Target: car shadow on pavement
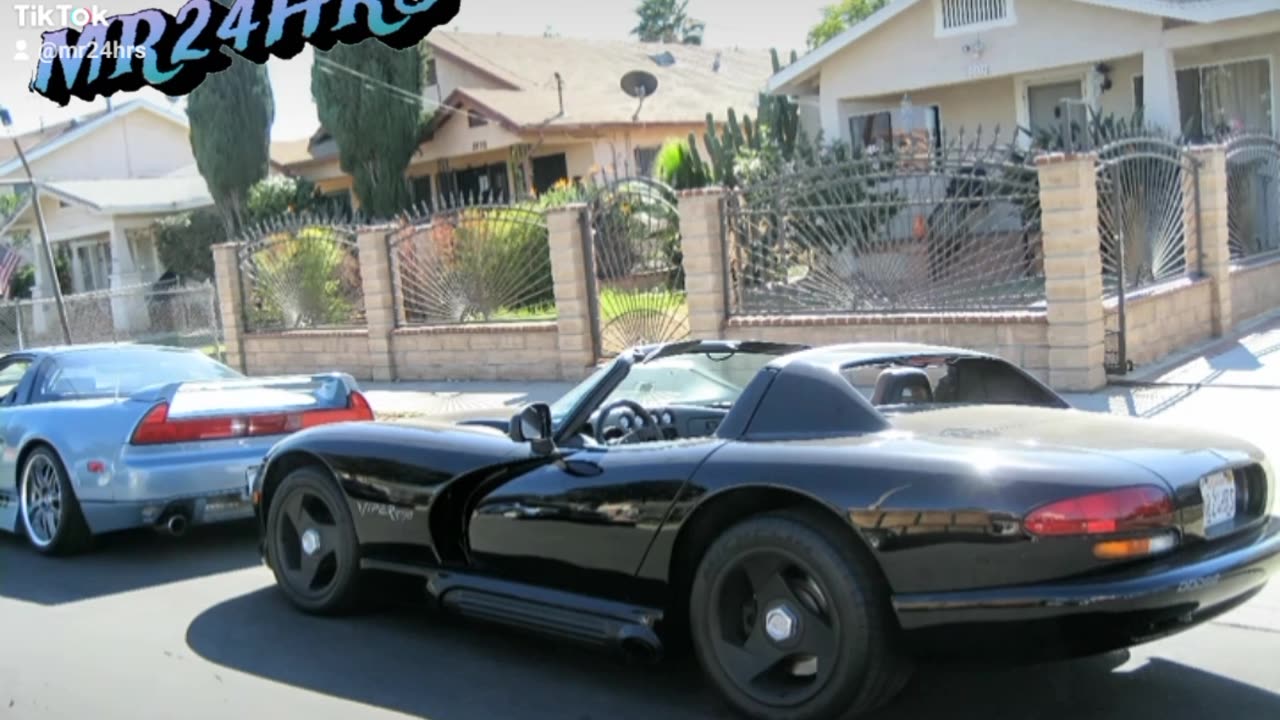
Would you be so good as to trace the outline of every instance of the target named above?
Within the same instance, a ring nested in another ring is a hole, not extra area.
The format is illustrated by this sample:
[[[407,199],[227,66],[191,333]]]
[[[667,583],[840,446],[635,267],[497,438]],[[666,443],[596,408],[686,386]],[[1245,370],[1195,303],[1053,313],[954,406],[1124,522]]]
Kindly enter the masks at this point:
[[[186,643],[199,656],[218,665],[306,690],[435,720],[466,720],[497,717],[601,719],[652,718],[727,719],[735,718],[705,686],[696,664],[682,657],[656,666],[635,666],[596,653],[442,615],[417,606],[340,619],[311,617],[293,610],[273,587],[220,603],[197,617],[188,628]],[[1205,716],[1239,718],[1280,717],[1280,695],[1174,662],[1153,659],[1131,672],[1112,672],[1128,658],[1125,652],[1099,658],[1006,670],[923,667],[897,701],[867,720],[934,720],[939,717],[991,720],[1129,720],[1140,716],[1165,720],[1203,720]]]
[[[94,547],[83,554],[69,557],[44,557],[28,547],[23,538],[9,535],[0,537],[0,597],[46,605],[58,605],[251,567],[260,563],[252,520],[193,528],[181,538],[160,536],[148,529],[102,535],[96,538]]]

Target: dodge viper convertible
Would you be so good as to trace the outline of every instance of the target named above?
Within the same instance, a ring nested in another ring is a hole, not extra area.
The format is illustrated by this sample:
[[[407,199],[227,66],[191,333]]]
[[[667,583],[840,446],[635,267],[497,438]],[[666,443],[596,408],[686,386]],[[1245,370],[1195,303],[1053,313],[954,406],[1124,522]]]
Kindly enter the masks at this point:
[[[441,609],[653,659],[674,644],[692,648],[713,686],[740,712],[754,718],[822,719],[852,717],[885,703],[904,687],[913,659],[923,654],[1074,657],[1123,648],[1194,626],[1255,596],[1280,564],[1280,519],[1271,517],[1276,477],[1262,451],[1231,437],[1076,410],[1041,382],[1000,358],[956,348],[858,344],[818,347],[735,341],[695,341],[634,348],[600,369],[552,405],[532,404],[512,418],[459,425],[336,424],[295,433],[273,447],[250,487],[265,557],[283,594],[303,612],[334,613],[351,608],[371,586],[366,575],[417,576]]]
[[[323,423],[374,419],[371,411],[350,377],[342,374],[252,380],[194,350],[138,345],[102,345],[30,350],[0,356],[0,529],[24,534],[32,547],[45,554],[68,554],[86,549],[95,534],[148,525],[172,534],[181,534],[190,525],[253,517],[245,483],[272,444],[287,433]]]

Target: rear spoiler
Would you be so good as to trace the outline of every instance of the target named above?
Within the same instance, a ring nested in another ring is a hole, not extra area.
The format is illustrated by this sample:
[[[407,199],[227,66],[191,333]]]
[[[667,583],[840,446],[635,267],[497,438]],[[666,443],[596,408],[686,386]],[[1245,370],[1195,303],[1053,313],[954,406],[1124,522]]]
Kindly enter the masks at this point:
[[[349,373],[330,372],[310,375],[289,375],[210,381],[186,381],[148,387],[131,394],[129,399],[147,402],[172,402],[180,391],[201,392],[234,389],[284,389],[328,383],[335,384],[342,389],[344,397],[360,390],[357,382]]]
[[[375,420],[374,412],[351,376],[343,373],[320,374],[212,381],[182,382],[159,386],[133,395],[131,399],[148,402],[151,406],[135,428],[130,439],[131,445],[154,445],[196,441],[282,435],[323,424]]]

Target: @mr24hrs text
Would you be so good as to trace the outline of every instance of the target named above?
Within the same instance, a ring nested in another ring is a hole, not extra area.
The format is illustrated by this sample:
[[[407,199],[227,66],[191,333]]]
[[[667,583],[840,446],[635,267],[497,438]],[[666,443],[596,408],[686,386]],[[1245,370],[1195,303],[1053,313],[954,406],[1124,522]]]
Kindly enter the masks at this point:
[[[448,23],[457,14],[460,0],[236,0],[225,6],[212,0],[189,0],[173,15],[153,9],[107,18],[107,23],[43,33],[43,42],[60,49],[49,59],[43,53],[29,89],[60,105],[68,105],[72,96],[85,100],[150,86],[170,96],[185,95],[201,83],[206,76],[229,68],[232,52],[260,65],[273,56],[285,59],[296,56],[307,43],[321,50],[330,50],[337,42],[356,43],[373,38],[394,49],[412,49],[432,28]],[[136,52],[108,58],[77,52],[64,55],[61,49],[94,46],[102,48],[114,43]]]

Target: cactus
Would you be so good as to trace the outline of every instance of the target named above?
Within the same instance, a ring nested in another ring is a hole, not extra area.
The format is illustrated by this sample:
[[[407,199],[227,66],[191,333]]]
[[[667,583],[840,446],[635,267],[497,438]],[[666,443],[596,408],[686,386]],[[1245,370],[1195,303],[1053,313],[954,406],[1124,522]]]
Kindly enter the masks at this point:
[[[811,153],[812,148],[806,149],[809,139],[800,126],[798,105],[784,97],[759,93],[755,120],[744,114],[740,123],[734,108],[727,109],[725,124],[718,129],[713,113],[707,113],[703,141],[708,157],[704,164],[692,134],[689,139],[689,146],[694,161],[705,171],[703,176],[710,182],[730,187],[735,186],[737,181],[734,165],[739,154],[745,150],[760,151],[770,145],[779,149],[782,159],[791,160],[798,153]],[[776,50],[771,50],[771,60],[775,73],[783,68]],[[797,54],[792,50],[790,62],[796,62]]]

